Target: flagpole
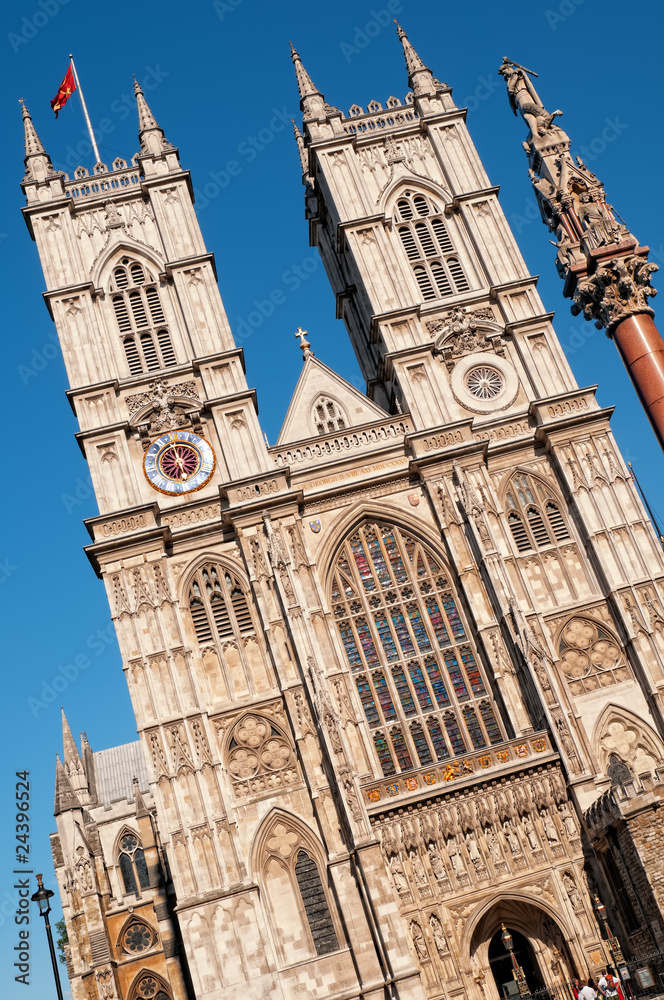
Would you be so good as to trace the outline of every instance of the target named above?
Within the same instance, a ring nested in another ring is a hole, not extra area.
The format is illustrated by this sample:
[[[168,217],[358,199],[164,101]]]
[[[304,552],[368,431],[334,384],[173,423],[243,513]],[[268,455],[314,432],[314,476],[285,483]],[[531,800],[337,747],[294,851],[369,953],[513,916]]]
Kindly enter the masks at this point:
[[[101,163],[101,158],[94,135],[89,115],[72,54],[69,56],[76,86],[78,90],[87,127],[91,143],[96,159],[95,165]]]

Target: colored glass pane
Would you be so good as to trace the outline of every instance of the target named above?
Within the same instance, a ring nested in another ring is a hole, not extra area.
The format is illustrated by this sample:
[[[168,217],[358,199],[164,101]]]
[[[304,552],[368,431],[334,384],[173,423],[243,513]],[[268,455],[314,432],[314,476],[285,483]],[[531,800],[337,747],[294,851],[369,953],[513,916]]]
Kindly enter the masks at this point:
[[[427,575],[427,570],[424,558],[421,551],[418,556],[417,563],[417,576],[422,577]]]
[[[339,584],[336,575],[333,577],[331,597],[334,602],[340,599],[341,595]]]
[[[465,638],[465,631],[457,610],[454,599],[449,595],[445,595],[442,600],[444,610],[448,620],[454,639],[458,641]]]
[[[467,705],[463,710],[464,719],[472,742],[473,748],[478,749],[482,748],[486,746],[486,741],[474,709]]]
[[[379,715],[375,703],[369,682],[364,676],[356,677],[356,683],[361,702],[368,722],[371,727],[378,725],[380,722]]]
[[[374,616],[375,623],[383,649],[388,660],[391,661],[399,658],[399,654],[392,635],[387,618],[382,612]]]
[[[374,743],[384,777],[390,777],[396,773],[396,769],[387,741],[382,733],[376,733],[374,736]]]
[[[454,755],[462,754],[466,752],[466,745],[462,736],[457,719],[452,712],[446,712],[444,718],[444,724],[451,743]]]
[[[360,538],[356,535],[350,540],[350,545],[363,585],[365,591],[371,591],[375,589],[375,582],[373,578],[370,565]]]
[[[415,722],[410,725],[411,737],[421,766],[425,766],[431,763],[433,759],[431,753],[424,731],[420,723]]]
[[[411,538],[405,538],[404,541],[408,557],[412,564],[415,551],[415,541]]]
[[[430,657],[425,660],[425,667],[429,677],[437,703],[442,706],[449,704],[449,698],[438,664],[434,658]]]
[[[371,666],[375,665],[379,663],[379,659],[366,619],[362,618],[355,619],[355,625],[360,642],[361,647],[367,662]]]
[[[398,728],[395,728],[390,731],[390,735],[394,751],[396,755],[399,766],[402,771],[412,769],[413,765],[411,757],[407,747],[405,741],[402,731]]]
[[[480,713],[486,729],[489,738],[489,742],[493,745],[502,742],[503,738],[492,708],[488,701],[482,701],[479,706]]]
[[[449,752],[442,730],[438,721],[434,716],[427,721],[427,727],[437,759],[443,760],[449,757]]]
[[[416,604],[412,603],[407,606],[408,617],[420,651],[427,651],[431,650],[431,644],[419,609]]]
[[[431,572],[435,574],[440,572],[440,568],[435,560],[427,552],[427,559]]]
[[[372,674],[372,678],[375,689],[383,715],[386,721],[393,721],[396,717],[396,713],[389,691],[385,677],[381,670]]]
[[[469,696],[457,658],[453,651],[449,651],[444,656],[445,664],[455,693],[458,700],[467,700]]]
[[[416,663],[410,663],[408,669],[409,673],[421,710],[425,712],[430,711],[433,707],[428,689],[424,679],[421,667]]]
[[[484,685],[476,662],[472,652],[468,646],[460,650],[461,657],[465,667],[466,675],[472,691],[476,695],[482,695],[486,693]]]
[[[404,671],[400,666],[392,671],[394,681],[403,710],[406,716],[414,715],[417,711]]]
[[[394,534],[392,529],[382,528],[381,531],[383,542],[397,583],[403,583],[407,581],[408,576],[399,552]]]
[[[391,614],[392,621],[399,643],[404,654],[408,656],[412,655],[415,651],[411,638],[406,625],[403,613],[399,610],[395,609]]]
[[[347,597],[355,596],[355,591],[351,584],[349,579],[352,575],[352,571],[348,562],[344,557],[338,561],[338,567],[341,572],[339,578],[340,583],[343,588]]]
[[[430,621],[440,648],[443,648],[450,644],[450,640],[445,623],[444,619],[440,611],[438,603],[435,599],[431,598],[426,601],[426,606]]]
[[[340,635],[349,664],[352,670],[357,670],[362,666],[362,662],[351,627],[349,622],[341,622],[338,624]]]
[[[379,580],[382,586],[389,586],[391,581],[388,569],[377,537],[373,532],[367,530],[365,534],[368,549]]]

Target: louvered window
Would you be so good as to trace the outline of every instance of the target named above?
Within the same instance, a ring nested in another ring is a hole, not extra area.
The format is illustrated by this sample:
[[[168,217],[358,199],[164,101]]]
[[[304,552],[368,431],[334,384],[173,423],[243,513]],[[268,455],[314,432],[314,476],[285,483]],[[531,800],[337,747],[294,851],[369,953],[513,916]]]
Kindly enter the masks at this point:
[[[347,539],[336,559],[331,592],[332,608],[366,720],[372,733],[377,760],[385,777],[480,748],[503,739],[498,719],[488,698],[488,687],[449,580],[440,561],[420,541],[393,526],[366,522]]]
[[[316,862],[303,850],[300,850],[297,855],[297,859],[294,870],[297,883],[317,954],[323,955],[337,950],[339,946],[336,933]]]
[[[240,584],[229,572],[218,566],[208,564],[199,569],[191,581],[188,598],[189,608],[194,629],[199,645],[205,645],[215,640],[222,641],[226,639],[252,633],[255,631],[246,595]]]
[[[397,231],[407,258],[411,262],[420,293],[424,301],[451,296],[469,290],[469,284],[439,208],[424,195],[405,191],[405,196],[397,200],[396,215],[398,224]]]
[[[121,334],[133,334],[122,338],[129,374],[133,376],[175,366],[177,361],[168,330],[163,327],[156,331],[155,326],[166,322],[157,285],[154,278],[139,262],[124,258],[119,266],[114,268],[111,291],[115,293],[111,299],[116,321]]]
[[[523,552],[546,547],[570,539],[570,533],[557,500],[548,486],[539,480],[524,473],[518,473],[510,481],[506,495],[507,520],[517,551]]]

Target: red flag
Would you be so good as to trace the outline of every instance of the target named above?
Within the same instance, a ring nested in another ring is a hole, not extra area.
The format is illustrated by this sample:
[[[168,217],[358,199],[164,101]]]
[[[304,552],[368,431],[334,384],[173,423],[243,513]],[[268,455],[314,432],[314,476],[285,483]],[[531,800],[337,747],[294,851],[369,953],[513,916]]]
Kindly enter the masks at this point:
[[[72,67],[70,63],[66,74],[59,88],[57,95],[50,102],[52,108],[55,113],[57,119],[59,110],[64,106],[76,88]]]

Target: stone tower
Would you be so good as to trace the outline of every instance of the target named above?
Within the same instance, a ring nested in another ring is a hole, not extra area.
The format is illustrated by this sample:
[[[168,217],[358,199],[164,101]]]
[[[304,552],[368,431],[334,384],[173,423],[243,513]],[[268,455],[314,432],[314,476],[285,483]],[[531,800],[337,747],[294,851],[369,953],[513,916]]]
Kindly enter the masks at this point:
[[[312,243],[318,246],[368,385],[365,397],[315,357],[301,330],[304,367],[278,441],[267,448],[216,286],[213,257],[202,244],[188,177],[137,87],[140,151],[133,160],[66,175],[54,173],[25,109],[27,222],[38,246],[100,513],[89,521],[89,556],[107,588],[145,760],[149,792],[143,790],[133,749],[119,748],[113,788],[90,763],[78,769],[68,733],[54,853],[70,940],[74,998],[285,997],[499,997],[513,973],[500,939],[501,923],[510,927],[530,990],[593,971],[611,959],[590,896],[599,893],[626,952],[661,945],[661,888],[644,840],[663,793],[664,559],[592,390],[578,388],[448,87],[434,78],[399,27],[411,92],[343,113],[325,102],[293,50],[304,121],[298,139]],[[141,899],[143,930],[130,952],[121,931]],[[93,859],[83,890],[76,866],[80,846]],[[106,802],[118,821],[95,839]],[[138,782],[134,820],[127,813],[133,776]],[[83,943],[95,931],[97,951]]]

